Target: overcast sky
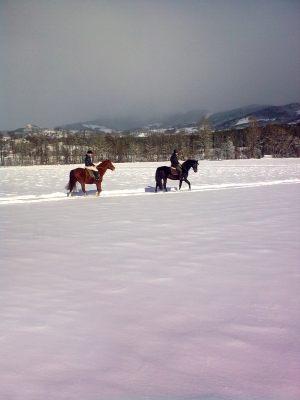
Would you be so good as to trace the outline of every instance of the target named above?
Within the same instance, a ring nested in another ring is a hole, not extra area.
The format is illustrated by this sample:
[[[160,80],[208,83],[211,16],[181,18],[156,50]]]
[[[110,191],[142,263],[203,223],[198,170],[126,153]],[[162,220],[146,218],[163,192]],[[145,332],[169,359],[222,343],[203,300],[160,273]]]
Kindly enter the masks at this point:
[[[1,80],[0,97],[0,129],[14,129],[31,122],[44,127],[104,117],[134,115],[156,115],[162,113],[204,109],[218,111],[251,104],[283,104],[300,100],[300,0],[206,0],[0,0],[0,34],[1,44],[0,74]]]

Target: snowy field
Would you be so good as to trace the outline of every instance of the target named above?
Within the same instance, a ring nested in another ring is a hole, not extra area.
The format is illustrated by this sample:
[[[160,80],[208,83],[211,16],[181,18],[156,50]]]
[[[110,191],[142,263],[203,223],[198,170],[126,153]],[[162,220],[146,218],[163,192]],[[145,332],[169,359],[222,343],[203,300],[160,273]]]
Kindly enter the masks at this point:
[[[0,399],[9,400],[298,400],[300,396],[300,263],[300,159],[263,159],[212,162],[200,160],[198,173],[190,172],[192,191],[176,191],[177,182],[169,181],[170,193],[153,193],[155,168],[165,163],[115,164],[116,170],[105,173],[101,198],[95,198],[95,186],[88,186],[89,196],[84,198],[79,191],[73,198],[66,198],[65,186],[71,166],[12,167],[0,169],[1,260],[0,278]]]

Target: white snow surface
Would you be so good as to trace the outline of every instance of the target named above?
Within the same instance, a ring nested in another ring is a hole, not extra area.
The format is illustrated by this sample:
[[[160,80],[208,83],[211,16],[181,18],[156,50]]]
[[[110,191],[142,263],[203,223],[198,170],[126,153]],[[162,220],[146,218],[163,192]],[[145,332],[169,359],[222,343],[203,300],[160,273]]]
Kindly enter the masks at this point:
[[[106,126],[101,126],[93,124],[83,124],[83,126],[89,129],[96,130],[94,129],[99,129],[103,132],[108,133],[112,133],[113,130],[110,128],[104,127]]]
[[[249,124],[250,122],[250,121],[249,117],[244,117],[246,118],[243,118],[237,121],[236,126],[238,125]],[[268,121],[276,121],[276,118],[259,118],[261,119],[257,119],[257,121],[265,122]]]
[[[0,168],[1,257],[0,282],[0,399],[19,400],[196,400],[295,400],[300,398],[300,343],[299,338],[300,272],[299,268],[300,206],[300,159],[262,159],[261,160],[199,161],[199,173],[189,172],[193,191],[178,192],[176,181],[168,181],[169,193],[153,193],[155,168],[166,163],[115,164],[116,170],[107,172],[103,181],[103,192],[99,198],[95,198],[95,187],[88,186],[89,196],[83,197],[80,192],[68,199],[64,189],[70,170],[76,166],[45,166]]]
[[[236,125],[235,123],[236,127],[238,125],[246,124],[249,123],[249,117],[244,117],[246,118],[243,118],[237,121]]]

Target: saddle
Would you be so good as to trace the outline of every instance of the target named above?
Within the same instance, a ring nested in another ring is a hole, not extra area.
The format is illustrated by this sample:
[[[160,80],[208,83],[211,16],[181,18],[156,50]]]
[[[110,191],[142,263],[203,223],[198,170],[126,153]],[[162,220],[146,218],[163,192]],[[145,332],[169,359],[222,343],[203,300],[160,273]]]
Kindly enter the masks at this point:
[[[176,168],[171,166],[170,168],[171,172],[171,175],[178,176],[179,174]]]
[[[86,178],[91,177],[91,178],[95,178],[93,171],[86,168],[85,167]]]

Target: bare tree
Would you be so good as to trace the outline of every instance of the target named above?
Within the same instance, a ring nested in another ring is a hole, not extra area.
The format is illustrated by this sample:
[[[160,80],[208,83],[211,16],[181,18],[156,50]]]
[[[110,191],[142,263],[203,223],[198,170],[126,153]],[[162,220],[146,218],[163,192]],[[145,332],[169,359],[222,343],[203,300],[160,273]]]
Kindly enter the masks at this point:
[[[199,120],[197,124],[199,134],[202,139],[202,145],[204,153],[204,157],[207,159],[211,158],[211,150],[213,146],[213,134],[207,117],[204,117]]]
[[[261,156],[260,143],[260,131],[256,118],[252,116],[249,116],[248,119],[249,119],[249,123],[247,139],[248,154],[249,158],[260,158]]]

